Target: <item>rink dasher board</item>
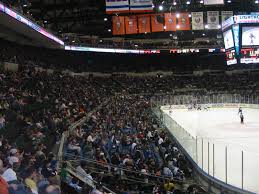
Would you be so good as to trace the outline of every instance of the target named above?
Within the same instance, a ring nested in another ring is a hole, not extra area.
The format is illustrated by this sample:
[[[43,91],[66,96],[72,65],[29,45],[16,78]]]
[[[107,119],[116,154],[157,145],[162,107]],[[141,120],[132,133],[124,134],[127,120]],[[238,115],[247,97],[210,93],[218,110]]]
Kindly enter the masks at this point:
[[[246,108],[259,109],[259,104],[251,104],[235,103],[220,103],[216,104],[199,104],[199,105],[208,107],[209,108],[240,108],[238,107]],[[187,109],[189,105],[189,104],[187,105],[169,105],[161,106],[160,109],[163,110],[170,110],[170,106],[172,110],[173,109]]]

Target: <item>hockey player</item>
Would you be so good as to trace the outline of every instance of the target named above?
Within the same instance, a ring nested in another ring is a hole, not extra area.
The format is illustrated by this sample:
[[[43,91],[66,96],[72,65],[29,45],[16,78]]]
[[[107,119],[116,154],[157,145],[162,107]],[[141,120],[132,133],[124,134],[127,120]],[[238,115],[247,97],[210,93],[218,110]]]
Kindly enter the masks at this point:
[[[244,117],[241,111],[240,116],[241,124],[244,124]]]
[[[242,114],[243,112],[242,113],[242,109],[243,108],[239,107],[238,114]]]

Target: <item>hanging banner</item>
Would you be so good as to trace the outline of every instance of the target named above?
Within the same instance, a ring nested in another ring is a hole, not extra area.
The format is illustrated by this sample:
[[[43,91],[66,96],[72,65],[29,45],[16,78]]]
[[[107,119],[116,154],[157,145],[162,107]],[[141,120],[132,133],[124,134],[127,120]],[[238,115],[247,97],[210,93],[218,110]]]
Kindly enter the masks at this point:
[[[124,35],[125,33],[124,17],[122,16],[114,16],[112,17],[113,25],[113,35]]]
[[[137,17],[135,16],[125,16],[125,22],[126,34],[136,34],[138,33],[137,24]]]
[[[106,13],[109,14],[118,13],[125,12],[129,12],[129,1],[127,0],[106,0]]]
[[[139,15],[138,18],[138,27],[139,33],[147,33],[151,32],[150,25],[150,15]]]
[[[148,12],[153,11],[153,0],[130,0],[130,12]]]
[[[159,32],[164,31],[164,15],[162,14],[153,14],[155,15],[151,15],[151,22],[152,32]]]
[[[177,30],[190,30],[190,21],[189,14],[187,13],[180,13],[178,19],[178,26]]]
[[[207,21],[208,29],[219,29],[219,11],[207,11]]]
[[[166,13],[164,14],[165,20],[165,31],[176,31],[176,14],[174,13]]]
[[[240,48],[240,40],[239,42],[240,37],[239,32],[240,34],[240,28],[238,24],[234,24],[236,25],[233,25],[232,30],[233,28],[233,34],[234,40],[235,50],[237,54],[238,56],[240,52],[240,50],[239,52]]]
[[[223,24],[223,22],[224,22],[229,18],[233,16],[233,11],[221,11],[221,24]]]
[[[204,23],[203,16],[203,12],[193,12],[191,13],[192,17],[192,30],[204,30]]]

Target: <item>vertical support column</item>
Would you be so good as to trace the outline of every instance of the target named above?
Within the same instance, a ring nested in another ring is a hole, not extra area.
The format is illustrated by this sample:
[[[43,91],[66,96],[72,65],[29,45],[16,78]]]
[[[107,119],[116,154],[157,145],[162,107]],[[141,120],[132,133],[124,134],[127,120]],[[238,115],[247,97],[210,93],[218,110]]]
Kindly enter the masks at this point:
[[[213,177],[215,177],[215,145],[213,143]]]
[[[208,174],[210,174],[210,144],[208,139]]]
[[[228,183],[227,180],[228,182],[228,171],[227,164],[228,166],[227,157],[228,153],[227,152],[227,145],[225,148],[225,173],[226,177],[225,178],[225,182]]]
[[[244,189],[244,153],[242,150],[242,189]]]
[[[196,135],[196,164],[199,165],[198,162],[198,137]]]
[[[204,156],[203,151],[203,137],[202,140],[202,171],[203,169],[203,154]]]

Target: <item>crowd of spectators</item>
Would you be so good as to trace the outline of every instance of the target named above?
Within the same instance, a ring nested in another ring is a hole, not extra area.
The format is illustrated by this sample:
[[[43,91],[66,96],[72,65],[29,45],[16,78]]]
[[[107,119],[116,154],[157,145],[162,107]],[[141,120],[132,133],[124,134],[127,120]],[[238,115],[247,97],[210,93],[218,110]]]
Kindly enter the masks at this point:
[[[124,183],[117,184],[116,179],[117,175],[123,174],[130,178],[134,177],[145,183],[157,183],[153,190],[161,191],[177,189],[171,181],[164,184],[163,180],[184,181],[186,176],[190,176],[191,170],[184,157],[179,151],[166,132],[159,129],[159,123],[150,112],[150,95],[130,95],[118,78],[116,82],[112,78],[73,77],[57,72],[50,74],[44,71],[36,71],[35,69],[22,67],[18,72],[3,72],[0,76],[1,84],[0,91],[0,124],[2,137],[0,143],[1,172],[3,188],[9,188],[4,192],[16,194],[20,192],[29,193],[60,193],[56,166],[57,160],[52,152],[55,144],[59,142],[61,133],[67,130],[69,125],[75,122],[102,103],[106,102],[101,108],[92,115],[82,127],[78,127],[68,139],[66,151],[67,157],[74,156],[96,161],[98,172],[91,175],[88,162],[82,160],[80,165],[76,166],[76,171],[85,177],[89,185],[95,186],[97,194],[101,189],[97,190],[98,186],[95,181],[104,181],[113,186],[117,192],[138,191],[147,188],[142,185],[134,186]],[[72,178],[69,184],[75,188],[76,181]],[[109,178],[99,175],[109,173]],[[76,187],[80,191],[84,188]]]
[[[52,151],[55,146],[59,141],[61,133],[66,130],[68,126],[82,117],[88,112],[105,100],[109,92],[99,84],[90,79],[85,79],[80,77],[75,79],[74,78],[57,73],[49,75],[45,72],[37,72],[31,69],[22,69],[18,72],[5,72],[0,75],[1,84],[0,89],[0,131],[2,135],[0,139],[0,159],[1,189],[5,190],[1,194],[11,193],[15,194],[22,193],[45,193],[60,193],[59,185],[56,166],[57,161]]]
[[[151,183],[162,184],[162,187],[154,188],[154,193],[159,193],[172,191],[176,188],[172,182],[167,183],[172,186],[165,186],[162,180],[166,177],[168,181],[176,180],[180,182],[185,180],[185,175],[190,176],[191,170],[184,157],[179,151],[175,143],[172,142],[168,133],[159,129],[159,123],[151,113],[149,109],[150,107],[149,98],[137,95],[132,96],[122,95],[112,98],[108,103],[95,113],[91,117],[82,127],[78,129],[68,138],[66,154],[68,160],[80,155],[84,160],[75,170],[91,183],[92,177],[89,173],[90,169],[95,169],[94,180],[109,182],[109,186],[114,185],[113,187],[119,194],[122,190],[126,191],[130,190],[130,186],[126,184],[120,185],[116,184],[120,177],[134,178],[143,181],[141,186],[136,185],[135,191],[141,191],[146,189],[146,184]],[[108,179],[103,175],[100,179],[100,175],[109,173]],[[90,161],[96,161],[95,165]],[[180,191],[175,191],[175,193],[180,193]]]
[[[16,56],[17,50],[0,48],[0,61],[10,61],[20,64],[17,72],[2,71],[0,75],[0,135],[0,191],[4,194],[34,193],[39,194],[57,194],[61,192],[57,166],[57,159],[53,152],[59,143],[61,135],[69,126],[87,115],[90,111],[95,110],[83,125],[76,128],[69,136],[65,145],[65,157],[66,161],[75,160],[70,163],[75,169],[76,173],[84,178],[86,183],[93,188],[92,194],[105,193],[100,186],[100,182],[118,193],[128,194],[139,193],[181,193],[181,184],[191,177],[192,170],[185,157],[177,147],[163,127],[150,110],[150,98],[157,93],[170,94],[187,93],[191,92],[200,95],[223,92],[245,94],[256,94],[256,83],[258,78],[248,73],[236,75],[226,75],[222,73],[198,76],[190,75],[179,75],[148,77],[128,77],[123,74],[109,77],[73,76],[61,72],[57,66],[53,65],[54,71],[50,72],[34,69],[35,64],[47,68],[46,63],[41,63],[41,59],[30,57],[26,54],[21,53]],[[63,163],[61,173],[61,180],[66,182],[77,192],[87,193],[86,189],[81,186],[75,178],[68,178],[66,170],[67,163]]]

